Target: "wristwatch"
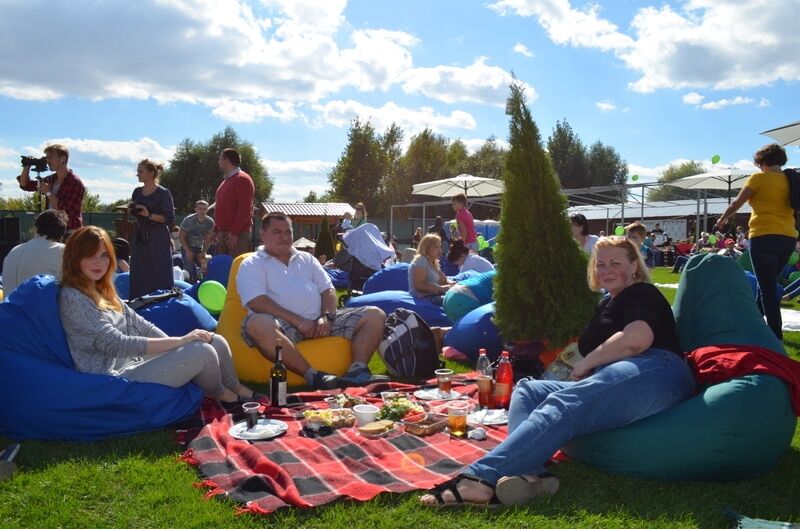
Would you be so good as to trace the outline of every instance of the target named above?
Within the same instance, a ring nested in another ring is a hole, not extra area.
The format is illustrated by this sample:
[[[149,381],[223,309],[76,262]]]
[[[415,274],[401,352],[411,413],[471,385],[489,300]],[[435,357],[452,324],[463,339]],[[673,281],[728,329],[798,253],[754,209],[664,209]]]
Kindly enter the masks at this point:
[[[334,323],[334,322],[336,318],[336,313],[334,312],[326,312],[325,311],[324,316],[328,321],[330,323]]]

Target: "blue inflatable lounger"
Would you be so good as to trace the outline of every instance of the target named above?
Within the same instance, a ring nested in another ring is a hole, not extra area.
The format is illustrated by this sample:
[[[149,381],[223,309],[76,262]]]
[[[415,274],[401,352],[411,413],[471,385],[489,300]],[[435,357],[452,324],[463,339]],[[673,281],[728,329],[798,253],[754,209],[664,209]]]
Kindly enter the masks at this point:
[[[15,330],[3,333],[0,348],[0,398],[5,404],[0,419],[0,434],[15,440],[33,439],[86,441],[158,429],[187,417],[197,410],[203,397],[202,391],[194,384],[174,388],[157,384],[132,382],[120,377],[83,373],[75,370],[58,311],[58,286],[53,277],[39,275],[24,282],[0,306],[0,328]]]

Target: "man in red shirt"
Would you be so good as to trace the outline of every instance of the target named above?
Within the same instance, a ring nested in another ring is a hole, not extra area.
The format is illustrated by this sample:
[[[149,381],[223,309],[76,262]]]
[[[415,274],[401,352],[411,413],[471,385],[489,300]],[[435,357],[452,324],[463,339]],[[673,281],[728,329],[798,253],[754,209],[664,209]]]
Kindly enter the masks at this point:
[[[48,209],[61,210],[67,213],[68,219],[67,230],[69,232],[82,226],[82,203],[85,193],[85,188],[80,178],[68,166],[69,152],[66,146],[58,144],[52,144],[45,148],[44,152],[48,166],[56,172],[49,175],[38,181],[31,179],[29,174],[30,166],[24,166],[22,174],[17,177],[21,189],[28,191],[38,191],[47,197]]]
[[[219,156],[219,166],[223,173],[224,179],[216,191],[214,220],[215,224],[215,230],[218,235],[218,252],[234,257],[252,250],[250,242],[254,204],[255,189],[251,176],[239,168],[241,161],[240,154],[234,148],[225,148]]]

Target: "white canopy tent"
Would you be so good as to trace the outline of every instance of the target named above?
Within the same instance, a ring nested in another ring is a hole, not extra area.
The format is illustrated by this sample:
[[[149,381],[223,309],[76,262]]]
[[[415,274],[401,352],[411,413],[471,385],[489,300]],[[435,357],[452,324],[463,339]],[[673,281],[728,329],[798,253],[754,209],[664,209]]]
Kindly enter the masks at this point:
[[[800,145],[800,121],[762,132],[761,134],[774,139],[783,146]]]

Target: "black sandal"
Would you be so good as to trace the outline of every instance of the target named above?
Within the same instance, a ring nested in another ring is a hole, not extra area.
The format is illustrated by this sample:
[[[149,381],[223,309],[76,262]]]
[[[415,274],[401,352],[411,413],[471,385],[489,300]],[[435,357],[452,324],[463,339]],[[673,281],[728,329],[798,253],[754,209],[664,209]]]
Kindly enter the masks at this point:
[[[494,492],[494,487],[486,481],[478,477],[461,474],[449,480],[436,486],[427,493],[432,495],[436,501],[436,505],[430,505],[430,507],[441,508],[472,506],[486,508],[494,508],[502,505]],[[474,481],[492,489],[493,494],[489,501],[485,503],[480,503],[464,501],[459,492],[457,486],[463,480]],[[449,491],[453,496],[455,502],[446,502],[443,497],[443,492]]]

